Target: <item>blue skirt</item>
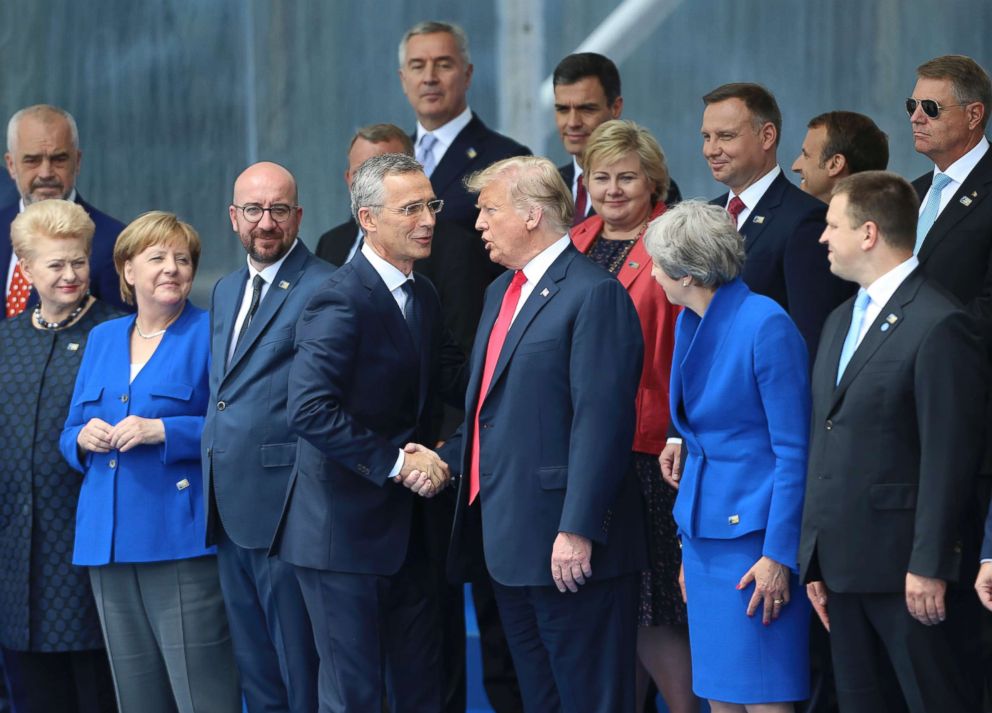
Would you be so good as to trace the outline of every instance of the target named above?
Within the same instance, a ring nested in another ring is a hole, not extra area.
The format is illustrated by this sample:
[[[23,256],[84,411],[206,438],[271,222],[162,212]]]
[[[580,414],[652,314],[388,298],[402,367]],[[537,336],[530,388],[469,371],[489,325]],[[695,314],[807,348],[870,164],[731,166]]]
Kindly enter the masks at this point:
[[[761,556],[764,532],[760,531],[738,538],[725,540],[683,537],[683,558],[693,675],[693,690],[698,696],[712,700],[740,704],[754,704],[805,700],[809,692],[809,662],[808,641],[811,607],[797,576],[790,573],[790,603],[784,606],[779,617],[767,626],[762,624],[762,604],[751,618],[746,615],[747,606],[754,591],[754,582],[741,592],[735,588],[740,579]]]

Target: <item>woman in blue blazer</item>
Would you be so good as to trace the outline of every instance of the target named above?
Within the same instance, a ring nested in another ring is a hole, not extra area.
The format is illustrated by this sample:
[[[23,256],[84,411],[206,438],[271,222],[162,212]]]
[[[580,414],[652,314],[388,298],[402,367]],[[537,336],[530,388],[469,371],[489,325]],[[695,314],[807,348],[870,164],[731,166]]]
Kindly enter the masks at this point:
[[[744,259],[743,241],[723,208],[692,200],[672,208],[649,226],[645,241],[654,264],[653,273],[672,303],[686,306],[678,320],[671,378],[671,415],[688,453],[673,511],[683,543],[684,590],[688,609],[694,692],[709,699],[713,713],[745,710],[763,704],[762,711],[792,711],[792,702],[808,697],[808,632],[810,609],[798,583],[798,547],[805,478],[810,405],[806,346],[790,317],[771,299],[752,293],[739,277]]]
[[[240,692],[213,549],[204,546],[205,522],[201,478],[200,439],[208,397],[209,315],[187,301],[200,251],[197,233],[170,213],[152,212],[139,217],[121,233],[113,251],[124,300],[137,306],[137,314],[106,322],[93,329],[79,370],[60,446],[66,460],[85,475],[78,504],[73,564],[88,566],[121,712],[136,711],[240,711]]]

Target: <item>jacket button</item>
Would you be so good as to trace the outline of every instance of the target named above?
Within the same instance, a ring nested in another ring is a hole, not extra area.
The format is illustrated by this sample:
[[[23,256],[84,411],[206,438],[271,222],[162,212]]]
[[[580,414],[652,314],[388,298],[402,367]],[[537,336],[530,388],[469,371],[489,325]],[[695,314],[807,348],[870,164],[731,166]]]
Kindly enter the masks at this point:
[[[218,412],[219,411],[224,411],[226,408],[226,403],[223,401],[219,401],[216,407]]]
[[[117,464],[116,460],[115,459],[111,459],[108,464],[110,468],[115,468]]]
[[[825,424],[825,428],[829,431],[832,430],[832,426],[833,426],[832,422],[833,421],[828,419]]]
[[[212,457],[212,449],[213,448],[209,447],[207,449],[207,454],[208,458],[211,457]]]
[[[127,394],[122,394],[120,397],[120,401],[123,403],[127,403],[129,399],[129,398]]]

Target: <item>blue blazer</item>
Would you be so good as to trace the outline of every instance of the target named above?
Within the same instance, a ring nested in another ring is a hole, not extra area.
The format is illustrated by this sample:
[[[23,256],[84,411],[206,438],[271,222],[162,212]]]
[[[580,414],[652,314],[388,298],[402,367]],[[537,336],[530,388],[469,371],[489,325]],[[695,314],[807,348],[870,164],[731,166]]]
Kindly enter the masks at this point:
[[[142,562],[181,559],[211,554],[215,551],[203,545],[204,515],[200,457],[200,440],[209,392],[208,380],[210,353],[208,313],[188,303],[182,313],[164,335],[158,348],[130,385],[129,336],[135,319],[133,315],[102,323],[92,330],[77,378],[69,412],[60,441],[61,452],[72,467],[85,474],[77,510],[74,564],[93,566],[116,562]],[[139,446],[127,452],[87,453],[81,460],[76,441],[80,430],[94,416],[114,425],[130,415],[164,420],[166,438],[163,444]]]
[[[205,543],[213,545],[217,514],[222,518],[225,531],[232,541],[244,548],[269,548],[277,525],[297,447],[297,439],[287,421],[287,397],[290,366],[293,360],[296,327],[300,314],[317,289],[335,269],[313,255],[300,240],[279,269],[244,338],[228,366],[227,357],[237,316],[248,281],[247,265],[217,282],[211,300],[211,350],[215,357],[211,364],[209,405],[204,426],[201,450],[208,516]]]
[[[480,497],[485,558],[490,575],[506,586],[553,586],[550,564],[553,543],[560,530],[581,535],[593,541],[592,569],[598,580],[638,570],[644,565],[643,502],[630,466],[636,416],[636,399],[644,351],[642,332],[634,305],[622,283],[569,245],[540,280],[514,320],[505,341],[480,412]],[[454,580],[465,576],[471,553],[463,553],[462,526],[467,505],[472,433],[488,341],[513,271],[508,271],[490,285],[473,349],[465,405],[466,421],[461,430],[443,449],[442,456],[462,475],[449,557],[449,574]]]
[[[787,314],[772,300],[752,293],[740,278],[718,288],[703,319],[687,308],[678,319],[671,377],[671,414],[688,452],[673,513],[682,534],[693,538],[733,539],[755,531],[765,531],[763,554],[796,571],[805,481],[810,411],[808,359],[804,340]]]

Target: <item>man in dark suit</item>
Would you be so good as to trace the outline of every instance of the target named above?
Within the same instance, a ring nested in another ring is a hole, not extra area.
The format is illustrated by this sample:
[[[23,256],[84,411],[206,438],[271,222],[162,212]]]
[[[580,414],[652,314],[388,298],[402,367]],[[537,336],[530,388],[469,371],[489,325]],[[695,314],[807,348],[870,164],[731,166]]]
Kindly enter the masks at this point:
[[[207,545],[217,544],[219,572],[243,690],[249,711],[315,712],[317,708],[317,658],[311,627],[293,567],[267,555],[279,517],[297,447],[297,438],[288,427],[286,394],[297,320],[316,289],[334,270],[313,256],[297,236],[303,213],[294,178],[284,167],[263,161],[248,168],[237,179],[229,212],[232,226],[247,254],[247,265],[217,281],[211,299],[211,394],[202,439],[202,458],[207,506]]]
[[[435,602],[430,598],[423,539],[413,494],[432,496],[447,482],[447,467],[432,451],[403,452],[409,442],[434,443],[430,417],[432,395],[460,396],[462,356],[456,346],[444,340],[438,298],[429,280],[412,274],[413,262],[429,253],[437,203],[429,181],[416,160],[398,153],[367,159],[352,178],[352,210],[366,237],[360,253],[320,286],[301,317],[296,334],[297,353],[290,372],[288,403],[290,425],[301,436],[296,461],[272,552],[295,566],[313,626],[320,661],[319,690],[321,712],[376,711],[388,691],[390,711],[436,713],[441,709],[440,637]],[[408,479],[414,469],[423,475]]]
[[[831,646],[841,710],[866,713],[890,709],[884,682],[893,671],[906,708],[912,712],[981,710],[977,690],[965,683],[964,651],[956,645],[946,620],[954,603],[946,599],[948,583],[959,578],[962,556],[962,512],[980,462],[987,374],[986,357],[972,320],[952,297],[928,281],[913,253],[918,202],[913,187],[896,175],[883,172],[863,172],[843,180],[835,187],[823,236],[832,272],[861,286],[856,296],[835,310],[826,322],[812,377],[813,407],[809,464],[799,558],[811,601],[831,634]]]
[[[567,55],[556,67],[553,73],[554,103],[556,125],[565,149],[572,157],[571,162],[557,168],[570,191],[576,208],[572,222],[576,225],[595,213],[587,194],[580,160],[591,133],[599,126],[607,121],[621,117],[623,106],[620,75],[616,66],[609,58],[597,53],[586,52]],[[672,179],[664,202],[669,205],[679,202],[682,198],[677,184]]]
[[[887,135],[868,116],[854,112],[844,111],[832,111],[815,116],[807,123],[807,132],[798,155],[792,166],[792,171],[800,176],[800,188],[805,192],[828,204],[833,186],[846,176],[866,170],[886,170],[889,156]]]
[[[81,198],[75,188],[82,157],[75,119],[63,109],[48,105],[35,105],[20,110],[13,115],[8,124],[8,145],[5,157],[8,172],[16,184],[21,199],[0,210],[0,265],[5,271],[6,308],[0,316],[0,320],[14,316],[36,303],[37,298],[22,276],[10,244],[10,224],[25,206],[40,200],[60,198],[77,202],[87,211],[95,225],[90,261],[91,291],[96,297],[127,311],[134,311],[121,299],[119,280],[113,261],[114,242],[125,225],[96,209]]]
[[[472,354],[463,428],[443,449],[462,473],[451,543],[450,568],[453,579],[483,562],[491,579],[514,661],[526,710],[633,711],[638,572],[645,562],[642,508],[638,486],[628,469],[644,340],[633,305],[621,284],[577,252],[567,235],[573,209],[568,190],[551,161],[531,156],[503,160],[468,179],[470,188],[480,194],[478,226],[491,259],[509,269],[490,286]]]

